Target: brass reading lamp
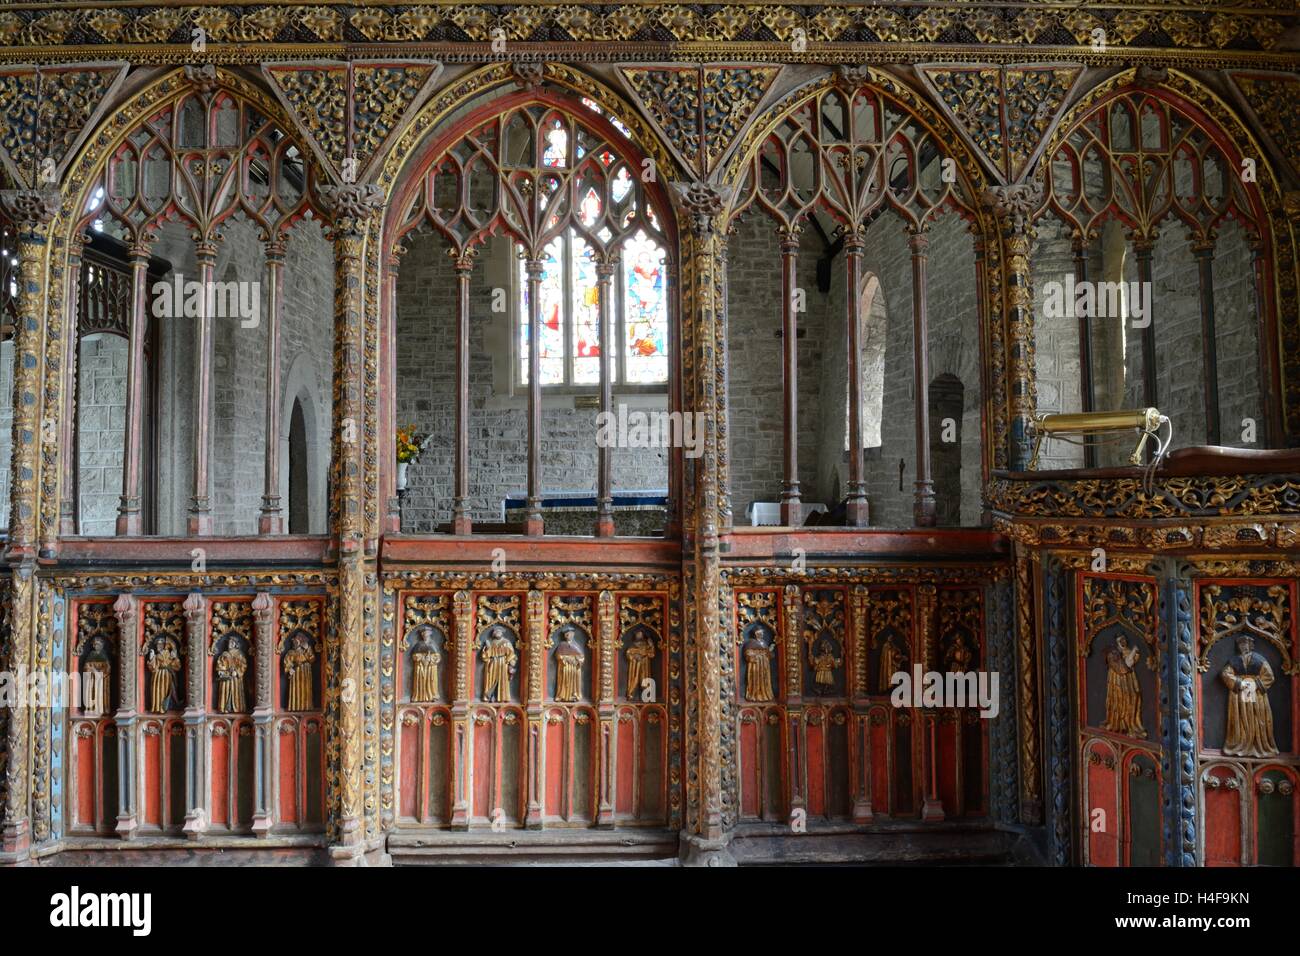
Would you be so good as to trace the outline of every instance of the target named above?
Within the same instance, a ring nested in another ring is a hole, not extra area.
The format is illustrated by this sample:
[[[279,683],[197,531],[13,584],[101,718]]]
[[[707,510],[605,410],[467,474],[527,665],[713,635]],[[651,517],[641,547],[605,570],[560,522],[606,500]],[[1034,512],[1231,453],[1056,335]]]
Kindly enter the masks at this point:
[[[1157,408],[1149,407],[1144,409],[1078,413],[1047,413],[1034,415],[1031,425],[1034,443],[1028,470],[1037,470],[1040,448],[1044,438],[1055,437],[1070,441],[1066,436],[1094,436],[1119,434],[1131,429],[1140,432],[1136,446],[1128,460],[1132,466],[1142,465],[1142,456],[1148,440],[1152,438],[1157,446],[1152,464],[1158,464],[1168,449],[1172,435],[1172,426],[1168,417],[1160,413]],[[1170,426],[1169,438],[1162,442],[1159,432],[1163,426]]]

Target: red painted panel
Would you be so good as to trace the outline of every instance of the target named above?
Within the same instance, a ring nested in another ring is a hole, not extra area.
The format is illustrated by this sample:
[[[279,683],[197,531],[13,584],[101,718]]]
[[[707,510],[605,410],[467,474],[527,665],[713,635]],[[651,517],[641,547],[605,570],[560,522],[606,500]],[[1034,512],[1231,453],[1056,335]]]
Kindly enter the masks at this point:
[[[637,773],[636,730],[633,712],[625,711],[619,716],[616,726],[616,765],[615,808],[617,814],[635,815],[635,789]]]
[[[890,738],[888,717],[883,713],[872,715],[868,733],[870,748],[872,803],[873,813],[889,813],[890,801],[891,792],[889,766],[889,754]]]
[[[490,819],[492,813],[494,800],[493,783],[495,775],[494,760],[495,755],[494,740],[495,726],[493,721],[474,722],[473,743],[474,749],[472,791],[472,814],[476,817]]]
[[[76,818],[73,824],[91,826],[95,824],[96,769],[95,755],[96,751],[96,739],[93,724],[78,724],[74,731],[76,743]],[[81,732],[83,728],[87,733],[83,736]]]
[[[210,735],[210,753],[211,825],[227,826],[230,820],[229,799],[230,749],[230,737],[226,734]]]
[[[956,720],[946,720],[941,717],[937,722],[937,764],[938,790],[946,815],[951,816],[956,815],[959,806],[958,767],[958,735],[959,725]]]
[[[297,809],[298,783],[298,736],[292,723],[286,722],[281,725],[277,734],[279,745],[279,823],[298,823]]]
[[[566,740],[568,725],[561,712],[548,713],[544,736],[544,744],[546,752],[544,765],[546,774],[544,785],[543,813],[548,816],[559,817],[566,814],[564,794],[568,768],[566,764]],[[561,716],[560,720],[553,719]]]
[[[806,807],[809,816],[824,816],[826,812],[826,801],[825,732],[819,716],[816,724],[810,720],[805,723],[806,759]]]
[[[1085,824],[1088,830],[1088,862],[1096,866],[1120,866],[1120,836],[1122,825],[1119,815],[1116,784],[1116,757],[1109,747],[1100,743],[1093,743],[1088,749],[1085,759],[1087,767],[1087,798],[1088,804],[1085,808]],[[1099,809],[1104,812],[1104,829],[1099,831],[1092,826],[1093,812]],[[1094,754],[1097,759],[1095,763],[1091,758]]]
[[[761,811],[760,791],[761,785],[761,769],[759,759],[758,725],[759,715],[748,713],[740,722],[740,766],[741,816],[757,819]]]
[[[143,823],[148,826],[162,826],[161,794],[161,750],[162,746],[161,725],[151,724],[145,727],[142,736],[142,755],[144,766],[143,805]]]
[[[1205,844],[1204,857],[1206,866],[1240,866],[1242,853],[1241,830],[1241,788],[1230,789],[1227,784],[1236,777],[1229,769],[1220,767],[1211,770],[1209,776],[1219,782],[1219,787],[1204,786],[1205,827]]]
[[[400,768],[398,785],[399,801],[399,816],[412,819],[417,817],[417,783],[419,768],[421,722],[415,721],[407,724],[404,720],[399,723],[400,732],[399,764]]]

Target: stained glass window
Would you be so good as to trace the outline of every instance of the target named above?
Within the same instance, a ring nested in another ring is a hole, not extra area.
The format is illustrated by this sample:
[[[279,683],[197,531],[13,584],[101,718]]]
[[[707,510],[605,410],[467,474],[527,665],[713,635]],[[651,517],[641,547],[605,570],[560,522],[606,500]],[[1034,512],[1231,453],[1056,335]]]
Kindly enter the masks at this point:
[[[667,313],[662,249],[642,231],[638,231],[623,247],[624,307],[624,380],[631,383],[649,383],[666,381],[668,368],[666,347]]]
[[[549,244],[541,284],[541,339],[542,385],[597,385],[600,379],[600,302],[595,249],[572,228]],[[641,230],[621,246],[621,267],[611,284],[614,329],[619,346],[615,354],[615,382],[648,385],[668,382],[667,340],[668,318],[663,247]],[[528,288],[526,268],[521,257],[517,274],[520,289],[517,345],[518,379],[521,385],[528,384]],[[580,219],[589,226],[600,218],[600,199],[593,190],[582,199]],[[603,239],[609,231],[601,229]]]

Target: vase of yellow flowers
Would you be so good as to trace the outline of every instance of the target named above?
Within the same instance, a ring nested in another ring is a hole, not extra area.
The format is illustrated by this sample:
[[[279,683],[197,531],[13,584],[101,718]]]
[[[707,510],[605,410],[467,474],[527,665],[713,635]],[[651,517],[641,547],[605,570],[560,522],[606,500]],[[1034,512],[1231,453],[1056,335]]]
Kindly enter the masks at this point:
[[[404,494],[407,488],[409,466],[418,460],[422,454],[428,441],[428,436],[422,436],[416,433],[414,426],[408,425],[397,430],[396,437],[397,478],[396,486],[399,495]]]

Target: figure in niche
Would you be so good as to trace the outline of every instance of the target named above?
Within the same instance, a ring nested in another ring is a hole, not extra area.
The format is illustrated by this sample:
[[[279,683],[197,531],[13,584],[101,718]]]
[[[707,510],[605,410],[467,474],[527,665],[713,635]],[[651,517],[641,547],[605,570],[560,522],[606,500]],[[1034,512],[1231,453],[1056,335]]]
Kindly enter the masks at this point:
[[[906,650],[899,647],[892,635],[883,642],[880,654],[878,672],[878,693],[890,693],[893,686],[893,678],[894,674],[907,671],[908,665],[908,656]]]
[[[411,692],[411,701],[418,703],[432,703],[437,701],[439,690],[438,672],[442,657],[438,651],[434,639],[438,633],[436,629],[429,625],[421,625],[412,631],[411,657],[413,668]]]
[[[772,661],[775,651],[771,643],[771,631],[762,624],[756,624],[744,646],[743,653],[746,665],[745,680],[745,700],[753,702],[771,702],[774,698],[771,675]]]
[[[217,710],[221,713],[242,713],[245,709],[245,676],[247,672],[248,660],[238,637],[232,636],[227,641],[226,649],[219,654],[215,663],[215,669],[218,686]]]
[[[557,675],[555,700],[566,702],[577,702],[581,696],[581,677],[585,654],[576,641],[576,628],[567,625],[561,631],[561,641],[555,652]]]
[[[1139,648],[1129,646],[1127,639],[1122,633],[1115,637],[1114,646],[1106,652],[1105,658],[1108,669],[1106,691],[1106,716],[1101,729],[1131,736],[1146,737],[1141,717],[1141,693],[1135,666],[1140,655]]]
[[[823,694],[831,692],[834,688],[835,680],[835,671],[842,663],[842,658],[837,654],[834,642],[824,638],[818,643],[816,653],[810,652],[810,663],[814,671],[814,682],[816,691]]]
[[[645,681],[649,679],[651,663],[656,653],[654,642],[643,630],[638,629],[633,639],[625,651],[627,662],[627,683],[626,694],[629,699],[636,699],[640,693]]]
[[[964,635],[959,632],[950,646],[945,657],[945,669],[947,673],[962,674],[969,672],[973,658],[973,653],[966,643]]]
[[[168,636],[163,636],[152,643],[146,651],[145,662],[150,675],[150,711],[156,713],[165,713],[169,708],[174,693],[181,664],[176,643]]]
[[[1253,757],[1269,757],[1279,753],[1274,737],[1272,712],[1266,694],[1275,679],[1270,665],[1263,656],[1254,652],[1254,639],[1245,633],[1236,640],[1239,655],[1226,663],[1220,675],[1229,692],[1224,750],[1225,755]]]
[[[290,640],[289,648],[282,657],[282,666],[288,678],[288,711],[307,711],[313,709],[313,666],[316,656],[307,635],[300,631],[294,633]]]
[[[82,669],[84,713],[89,716],[102,716],[109,711],[109,695],[111,684],[112,664],[109,645],[103,637],[95,636],[90,639],[88,652],[84,655]]]
[[[516,651],[505,628],[499,625],[495,625],[488,630],[481,652],[481,658],[484,664],[484,699],[488,701],[503,702],[510,698],[510,681],[515,672],[518,660]]]

